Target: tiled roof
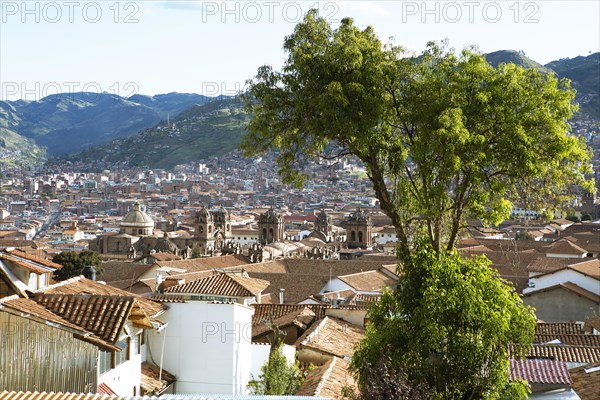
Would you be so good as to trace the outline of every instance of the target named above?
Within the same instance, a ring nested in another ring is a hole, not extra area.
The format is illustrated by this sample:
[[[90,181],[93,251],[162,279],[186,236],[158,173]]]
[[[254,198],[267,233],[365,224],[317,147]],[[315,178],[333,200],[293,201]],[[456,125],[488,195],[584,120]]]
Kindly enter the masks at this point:
[[[357,291],[379,291],[386,287],[389,287],[397,284],[398,278],[395,279],[378,270],[373,271],[368,271],[342,276],[338,276],[338,279],[345,283]]]
[[[590,260],[575,264],[569,266],[570,269],[577,271],[583,274],[594,278],[600,281],[600,259],[595,258],[595,259]]]
[[[538,359],[530,359],[516,360],[510,359],[510,380],[523,379],[532,384],[553,384],[570,385],[572,381],[565,362],[546,359],[542,360]]]
[[[104,383],[100,383],[97,388],[97,392],[98,394],[109,395],[117,395],[107,384],[103,382]]]
[[[13,392],[4,391],[0,393],[0,399],[5,400],[124,400],[124,397],[116,396],[110,396],[102,394],[80,394],[76,393],[30,392],[29,391],[25,392],[19,391],[20,392],[11,391]]]
[[[170,287],[164,290],[167,293],[179,293],[194,294],[213,295],[233,297],[247,297],[256,296],[269,286],[269,282],[263,280],[238,276],[230,274],[224,274],[222,273],[180,285]]]
[[[591,363],[600,361],[600,347],[586,346],[553,345],[548,344],[533,344],[527,352],[527,358],[548,358],[566,362],[581,363]]]
[[[541,293],[559,289],[567,290],[578,295],[583,297],[597,304],[600,304],[600,296],[585,289],[574,283],[570,282],[564,282],[537,290],[536,290],[523,294],[523,297],[529,297]]]
[[[320,396],[330,398],[336,400],[346,399],[346,397],[342,396],[342,392],[345,387],[356,388],[356,384],[352,376],[349,372],[349,362],[344,359],[336,357],[332,357],[327,363],[311,371],[306,378],[299,390],[296,394],[306,396]]]
[[[249,264],[249,259],[242,255],[225,255],[227,256],[222,256],[190,259],[174,261],[158,261],[154,264],[163,267],[170,267],[184,269],[190,272],[195,272],[209,270],[217,268],[226,268],[248,264]]]
[[[43,266],[29,260],[26,260],[18,257],[3,253],[0,253],[0,259],[1,259],[7,262],[12,263],[16,265],[29,271],[39,275],[44,274],[52,273],[54,270],[54,268]]]
[[[574,322],[559,322],[555,323],[537,322],[535,329],[535,335],[548,335],[583,334],[584,332],[581,324]]]
[[[600,399],[600,362],[595,362],[597,363],[590,364],[569,370],[573,382],[572,386],[575,391],[581,400],[596,400]]]
[[[339,357],[350,357],[353,355],[355,346],[364,338],[364,330],[357,326],[336,318],[326,316],[320,321],[313,324],[296,342],[297,349],[304,347],[313,349]]]
[[[600,335],[590,334],[575,334],[553,335],[542,335],[536,334],[534,338],[534,342],[539,343],[547,343],[554,340],[557,340],[564,344],[570,345],[583,346],[596,346],[600,347]]]
[[[325,316],[325,310],[328,306],[319,305],[289,304],[253,304],[255,312],[252,318],[252,322],[253,326],[261,325],[263,321],[268,320],[271,316],[276,319],[294,312],[299,312],[308,307],[315,315],[318,320]]]
[[[60,316],[84,330],[93,334],[105,341],[113,344],[119,339],[119,335],[134,305],[135,301],[133,297],[102,295],[53,294],[41,293],[37,293],[32,299],[53,313]]]
[[[552,244],[547,250],[545,254],[556,254],[567,255],[580,256],[584,254],[588,254],[586,250],[566,239],[560,239]]]
[[[14,249],[10,250],[7,249],[6,251],[11,254],[37,263],[49,267],[53,268],[58,269],[62,268],[62,265],[38,256],[32,255],[18,249]]]
[[[174,375],[163,369],[161,374],[160,368],[157,366],[148,362],[143,362],[141,368],[142,375],[141,378],[141,384],[142,394],[150,396],[153,395],[158,395],[171,384],[177,380]]]
[[[293,311],[273,320],[273,323],[281,329],[285,328],[292,325],[296,325],[304,330],[306,330],[311,323],[315,320],[315,313],[308,307],[306,306],[302,309]],[[269,319],[265,319],[261,324],[253,325],[252,332],[252,339],[254,340],[258,337],[272,332]]]
[[[141,308],[149,317],[155,317],[164,311],[167,307],[159,303],[143,297],[134,295],[131,293],[97,281],[93,281],[80,276],[56,284],[40,291],[49,294],[79,294],[102,295],[123,296],[128,297],[133,295]]]

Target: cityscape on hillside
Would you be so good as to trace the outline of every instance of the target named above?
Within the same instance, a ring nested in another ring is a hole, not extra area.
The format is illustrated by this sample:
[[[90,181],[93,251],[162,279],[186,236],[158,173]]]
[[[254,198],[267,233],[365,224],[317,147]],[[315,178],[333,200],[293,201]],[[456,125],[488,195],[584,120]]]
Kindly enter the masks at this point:
[[[582,4],[568,8],[561,2],[407,2],[207,2],[99,2],[0,2],[0,86],[0,400],[132,400],[239,399],[284,400],[471,399],[600,400],[600,49],[594,35],[600,27],[586,22],[598,5]],[[442,39],[414,52],[414,36],[441,34],[479,42],[483,51],[467,42],[461,54]],[[552,21],[560,17],[569,41],[583,28],[585,46],[573,43],[568,55]],[[203,81],[198,91],[196,70],[237,84]],[[58,82],[64,69],[79,82],[39,84],[48,75]],[[524,50],[497,50],[501,31],[508,46],[522,43]],[[407,50],[381,37],[405,35]],[[26,48],[48,64],[32,62],[31,54],[13,55]],[[114,41],[113,54],[103,48]]]

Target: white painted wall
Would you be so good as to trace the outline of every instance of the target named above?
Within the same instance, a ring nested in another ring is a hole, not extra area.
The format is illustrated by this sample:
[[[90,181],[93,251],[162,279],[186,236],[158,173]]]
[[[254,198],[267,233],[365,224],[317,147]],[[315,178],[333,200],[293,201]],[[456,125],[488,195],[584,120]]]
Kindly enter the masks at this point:
[[[269,355],[270,348],[270,344],[253,343],[252,346],[251,367],[250,371],[251,379],[259,379],[261,373],[261,369],[263,365],[267,362]],[[289,364],[292,365],[295,361],[295,357],[296,351],[295,347],[283,343],[283,354],[287,359]]]
[[[118,396],[127,396],[140,395],[141,371],[142,355],[137,353],[138,345],[138,340],[139,336],[133,333],[130,339],[129,354],[129,360],[99,376],[97,384],[104,383],[109,386]],[[138,329],[132,327],[131,322],[127,321],[125,330],[132,333],[139,331]],[[121,339],[125,339],[124,335]]]
[[[600,282],[597,280],[570,269],[564,269],[551,274],[532,277],[529,278],[529,283],[534,286],[523,289],[523,293],[529,293],[562,283],[571,282],[595,294],[600,295]]]
[[[154,358],[155,362],[159,363],[164,336],[164,351],[163,368],[176,376],[175,393],[180,394],[207,393],[232,394],[245,394],[250,376],[251,362],[251,320],[254,310],[238,303],[212,303],[201,301],[189,301],[185,303],[171,303],[167,311],[161,315],[161,320],[169,324],[159,334],[154,331],[149,332],[147,344]]]
[[[332,292],[346,290],[353,290],[351,287],[339,279],[337,278],[332,278],[323,288],[318,294],[322,294],[328,292]]]

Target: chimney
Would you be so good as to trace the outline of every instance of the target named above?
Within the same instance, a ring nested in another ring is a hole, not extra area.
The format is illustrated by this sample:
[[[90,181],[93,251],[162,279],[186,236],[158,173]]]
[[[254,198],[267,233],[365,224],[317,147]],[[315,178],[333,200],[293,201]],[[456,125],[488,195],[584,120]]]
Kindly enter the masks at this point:
[[[280,288],[279,298],[280,304],[284,304],[284,293],[285,289],[284,288]]]
[[[91,280],[96,281],[96,268],[92,265],[88,265],[83,267],[82,273],[84,277]]]

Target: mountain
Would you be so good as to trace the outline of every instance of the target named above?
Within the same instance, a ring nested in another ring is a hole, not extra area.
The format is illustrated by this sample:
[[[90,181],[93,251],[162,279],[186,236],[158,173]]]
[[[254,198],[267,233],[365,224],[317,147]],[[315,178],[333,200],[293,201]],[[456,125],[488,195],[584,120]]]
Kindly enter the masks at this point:
[[[38,145],[46,147],[49,154],[55,156],[80,151],[91,146],[106,143],[113,139],[126,137],[143,129],[154,125],[171,114],[175,115],[197,103],[205,103],[208,98],[200,95],[172,93],[154,96],[135,95],[129,98],[125,98],[109,93],[78,92],[57,94],[45,97],[37,101],[0,102],[0,124],[27,138],[33,139]]]
[[[515,64],[524,68],[534,68],[539,70],[539,71],[548,73],[553,71],[544,66],[526,57],[524,53],[513,50],[502,50],[494,52],[485,54],[486,59],[489,63],[495,67],[503,63],[511,63]]]
[[[36,145],[33,140],[27,139],[15,132],[5,127],[0,127],[0,164],[5,165],[15,166],[33,164],[42,164],[46,159],[46,153],[44,149]]]
[[[585,57],[581,56],[571,59],[567,58],[553,61],[545,65],[542,65],[526,57],[523,53],[512,50],[502,50],[486,54],[486,60],[495,67],[502,63],[512,63],[527,68],[535,68],[543,72],[556,74],[560,78],[567,78],[571,80],[571,86],[576,89],[577,93],[575,99],[580,105],[579,115],[588,115],[594,119],[600,119],[600,53],[595,53]]]
[[[572,81],[572,85],[577,91],[577,99],[580,105],[580,111],[588,114],[600,120],[600,52],[585,57],[581,56],[570,59],[568,58],[557,60],[546,64],[546,67],[552,69],[558,76],[567,78]]]
[[[171,168],[175,165],[213,156],[223,155],[237,148],[241,142],[248,120],[248,116],[238,98],[222,98],[193,106],[171,119],[168,124],[164,120],[155,126],[125,139],[116,139],[105,145],[93,147],[75,155],[66,158],[70,161],[92,163],[112,163],[119,162],[131,166],[158,168]]]

